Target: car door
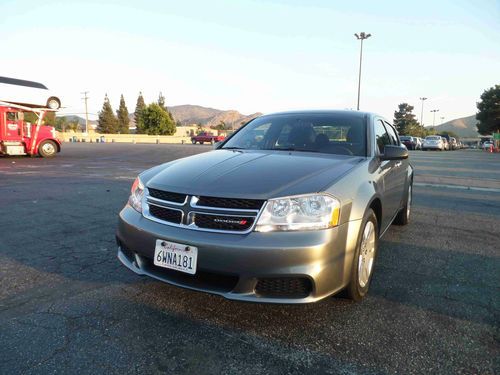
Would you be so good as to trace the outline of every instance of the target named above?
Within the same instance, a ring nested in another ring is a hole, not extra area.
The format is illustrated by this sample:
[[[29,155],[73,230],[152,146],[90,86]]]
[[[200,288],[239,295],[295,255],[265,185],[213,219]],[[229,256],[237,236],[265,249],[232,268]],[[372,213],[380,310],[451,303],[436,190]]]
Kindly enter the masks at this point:
[[[402,160],[396,160],[394,164],[394,171],[395,179],[394,183],[395,195],[399,196],[400,201],[397,210],[401,207],[403,202],[405,198],[407,173],[408,169],[409,161],[407,158]],[[392,144],[400,146],[401,144],[397,132],[393,126],[386,121],[384,121],[384,124],[388,133],[391,138]]]
[[[379,159],[379,165],[377,173],[379,178],[378,185],[382,203],[382,222],[381,228],[384,230],[391,222],[400,205],[400,197],[399,195],[397,171],[398,170],[397,161],[393,160],[383,160]],[[377,157],[383,155],[385,146],[394,144],[391,137],[387,131],[383,120],[376,118],[374,124],[374,132],[376,144],[375,152]]]

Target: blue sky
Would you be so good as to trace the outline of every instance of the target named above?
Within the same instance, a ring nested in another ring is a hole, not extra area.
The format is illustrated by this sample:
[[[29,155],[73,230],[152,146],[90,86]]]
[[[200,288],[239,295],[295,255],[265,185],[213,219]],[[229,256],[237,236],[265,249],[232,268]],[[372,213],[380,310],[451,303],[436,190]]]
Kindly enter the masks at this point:
[[[66,113],[83,113],[80,91],[90,90],[89,112],[96,113],[102,105],[104,94],[108,93],[115,110],[121,93],[125,95],[129,110],[133,111],[138,92],[143,91],[147,102],[153,101],[162,90],[169,105],[196,104],[222,109],[235,109],[247,114],[258,111],[266,113],[290,109],[321,108],[356,108],[359,44],[353,34],[362,31],[374,34],[364,45],[361,109],[378,112],[391,119],[399,103],[408,102],[416,107],[415,112],[420,116],[419,97],[426,96],[424,119],[426,125],[432,125],[431,109],[439,109],[436,123],[475,113],[475,104],[483,90],[500,82],[500,1],[488,0],[480,1],[355,1],[217,1],[43,1],[0,0],[2,43],[5,49],[0,60],[0,75],[36,80],[44,83],[61,96]]]

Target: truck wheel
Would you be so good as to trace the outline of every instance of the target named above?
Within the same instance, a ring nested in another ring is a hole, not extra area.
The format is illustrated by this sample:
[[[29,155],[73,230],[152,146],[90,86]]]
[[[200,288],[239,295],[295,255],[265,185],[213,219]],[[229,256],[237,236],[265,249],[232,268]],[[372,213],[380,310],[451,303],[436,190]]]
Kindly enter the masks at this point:
[[[38,152],[40,156],[45,158],[48,157],[54,157],[57,152],[57,147],[55,143],[55,142],[49,140],[43,142],[39,145]]]
[[[51,109],[59,109],[61,104],[59,99],[55,97],[50,97],[47,101],[47,107]]]
[[[196,140],[192,139],[194,140],[191,140],[191,141],[193,145],[196,144]]]

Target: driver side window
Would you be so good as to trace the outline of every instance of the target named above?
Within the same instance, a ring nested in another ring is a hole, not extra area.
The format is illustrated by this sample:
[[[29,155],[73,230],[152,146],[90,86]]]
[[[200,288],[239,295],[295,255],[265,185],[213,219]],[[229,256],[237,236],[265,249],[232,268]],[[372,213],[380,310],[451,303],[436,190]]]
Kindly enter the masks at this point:
[[[383,154],[386,145],[391,145],[391,139],[387,132],[383,123],[381,120],[377,120],[375,123],[374,129],[375,137],[379,153],[379,154]]]

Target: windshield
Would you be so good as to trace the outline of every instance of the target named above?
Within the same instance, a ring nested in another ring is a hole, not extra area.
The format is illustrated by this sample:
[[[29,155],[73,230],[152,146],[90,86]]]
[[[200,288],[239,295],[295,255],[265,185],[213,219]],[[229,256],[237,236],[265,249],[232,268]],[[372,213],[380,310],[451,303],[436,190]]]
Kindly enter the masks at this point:
[[[288,114],[264,116],[254,120],[229,139],[222,149],[278,150],[289,151],[315,152],[331,154],[366,156],[366,122],[363,117],[342,113],[340,114]]]

